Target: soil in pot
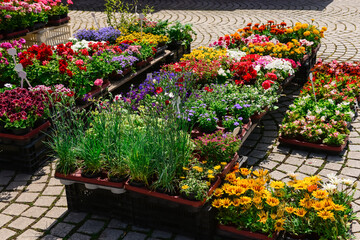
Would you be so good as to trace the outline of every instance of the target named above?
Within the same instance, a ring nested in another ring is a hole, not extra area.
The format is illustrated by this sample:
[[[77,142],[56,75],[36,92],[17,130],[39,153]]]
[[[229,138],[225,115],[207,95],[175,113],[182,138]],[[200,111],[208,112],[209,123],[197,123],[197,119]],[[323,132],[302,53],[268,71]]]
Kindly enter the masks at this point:
[[[195,196],[197,196],[193,193],[186,194],[183,192],[181,192],[181,197],[188,200],[194,201],[198,201]]]
[[[29,127],[25,128],[17,129],[12,129],[11,132],[15,135],[24,135],[30,132],[31,130],[31,128]]]
[[[126,175],[121,175],[123,176],[119,175],[109,175],[108,180],[109,178],[109,181],[118,183],[123,182],[125,182],[127,180],[128,176]]]
[[[84,169],[83,169],[81,173],[82,178],[83,177],[90,178],[97,178],[101,176],[101,171],[94,172],[92,171],[88,171]]]
[[[166,194],[170,196],[176,196],[177,194],[177,192],[175,191],[168,191],[166,188],[158,187],[154,190],[157,192]]]
[[[129,181],[129,185],[136,187],[143,188],[141,187],[145,187],[145,183],[143,182],[131,180]]]

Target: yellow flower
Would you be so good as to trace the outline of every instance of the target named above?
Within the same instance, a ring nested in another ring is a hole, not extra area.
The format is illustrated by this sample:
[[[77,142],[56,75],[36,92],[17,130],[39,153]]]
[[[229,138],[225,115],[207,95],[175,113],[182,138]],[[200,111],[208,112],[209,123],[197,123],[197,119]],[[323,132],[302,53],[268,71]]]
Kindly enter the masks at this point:
[[[272,181],[270,184],[271,187],[275,189],[280,189],[284,188],[285,184],[284,182],[280,181]]]
[[[314,29],[313,32],[314,34],[318,35],[320,32],[316,29]]]
[[[254,175],[260,178],[261,177],[263,177],[267,175],[269,171],[268,170],[260,169],[255,171],[254,170],[253,175]]]
[[[270,215],[271,219],[275,220],[277,218],[277,214],[273,213],[271,214]]]
[[[219,188],[216,188],[214,191],[214,196],[217,197],[221,197],[223,193],[223,190]]]
[[[252,171],[247,168],[240,168],[240,173],[244,176],[246,176],[250,174],[251,172]]]
[[[202,167],[198,167],[195,169],[199,172],[203,172],[203,168]]]
[[[322,200],[323,206],[325,207],[322,207],[326,210],[333,210],[335,204],[334,203],[332,200],[333,199],[328,199],[330,198]]]
[[[220,164],[224,166],[225,165],[227,165],[227,162],[221,162]]]
[[[239,200],[241,205],[246,205],[251,203],[251,198],[246,196],[242,196],[244,197],[240,197]]]
[[[240,205],[241,203],[240,199],[239,198],[235,198],[232,202],[232,205],[236,207]]]
[[[334,218],[334,214],[330,211],[326,210],[322,210],[322,211],[317,212],[317,215],[323,219],[324,220],[330,219],[333,220]]]
[[[208,176],[209,179],[214,179],[216,177],[214,175],[210,174]]]
[[[188,189],[190,187],[187,185],[183,185],[181,188],[184,190]]]
[[[268,218],[267,214],[263,211],[262,211],[256,215],[260,216],[259,217],[259,220],[258,221],[263,224],[265,224]]]
[[[300,217],[304,217],[307,212],[306,210],[302,208],[297,208],[299,209],[296,209],[293,213],[298,216]]]
[[[213,174],[215,172],[212,170],[208,170],[209,175],[210,174]]]
[[[343,205],[335,204],[334,203],[333,210],[338,211],[344,211],[346,209]]]
[[[314,197],[319,199],[323,199],[327,197],[329,193],[325,190],[317,190],[313,192],[312,195]]]
[[[222,201],[219,199],[215,199],[212,204],[212,206],[216,208],[220,208],[222,205]]]
[[[180,179],[185,179],[185,177],[183,176],[181,176]]]
[[[280,202],[279,199],[273,197],[269,197],[268,199],[267,197],[266,203],[272,207],[279,205]]]
[[[308,209],[312,207],[312,202],[311,200],[307,198],[304,198],[300,200],[300,206],[301,206]]]
[[[324,31],[322,32],[327,31],[327,27],[322,27],[321,31]]]
[[[285,211],[290,214],[294,212],[295,210],[296,209],[290,206],[289,207],[285,207]]]
[[[225,199],[221,199],[221,205],[225,208],[229,208],[227,207],[231,206],[232,203],[230,199],[228,198],[223,198]]]
[[[254,203],[259,204],[262,202],[262,198],[260,197],[254,197],[253,200]]]
[[[309,25],[307,23],[303,23],[305,24],[302,24],[302,28],[305,28],[303,29],[308,28]]]
[[[183,167],[184,172],[185,171],[188,171],[190,169],[186,167]]]
[[[274,227],[277,232],[285,230],[283,227],[285,220],[286,219],[278,219],[275,223]]]
[[[306,37],[309,36],[311,34],[310,31],[306,31],[302,34]]]
[[[222,167],[219,165],[218,165],[214,167],[214,170],[218,170]]]
[[[290,33],[289,34],[293,33],[293,29],[292,28],[288,28],[287,30],[286,28],[286,33]]]
[[[324,207],[324,206],[323,202],[319,201],[314,201],[313,205],[311,206],[313,207],[315,211],[319,211],[323,209]]]

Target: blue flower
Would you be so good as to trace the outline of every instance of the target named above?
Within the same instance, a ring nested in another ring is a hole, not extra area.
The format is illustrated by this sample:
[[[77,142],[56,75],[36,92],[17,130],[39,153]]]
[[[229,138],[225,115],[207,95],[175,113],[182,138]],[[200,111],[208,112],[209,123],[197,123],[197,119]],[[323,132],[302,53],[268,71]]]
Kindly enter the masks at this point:
[[[242,106],[240,104],[236,104],[235,103],[234,108],[238,109],[242,109]]]

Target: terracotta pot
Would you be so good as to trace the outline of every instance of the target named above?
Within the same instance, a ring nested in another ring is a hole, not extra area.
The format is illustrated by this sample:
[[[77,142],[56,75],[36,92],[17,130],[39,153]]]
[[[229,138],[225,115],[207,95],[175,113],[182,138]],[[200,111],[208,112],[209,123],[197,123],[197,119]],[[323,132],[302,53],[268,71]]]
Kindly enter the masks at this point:
[[[250,117],[252,121],[258,121],[262,119],[269,111],[269,106],[267,106],[262,110],[265,110],[261,113],[256,113],[254,114]]]

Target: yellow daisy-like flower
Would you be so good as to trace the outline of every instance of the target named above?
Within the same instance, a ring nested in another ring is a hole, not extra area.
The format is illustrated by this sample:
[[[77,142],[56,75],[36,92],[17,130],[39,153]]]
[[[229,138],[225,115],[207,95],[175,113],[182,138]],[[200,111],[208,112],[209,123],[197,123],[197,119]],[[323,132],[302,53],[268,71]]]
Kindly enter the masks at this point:
[[[285,211],[290,214],[294,212],[296,209],[294,207],[288,206],[290,207],[285,207]]]
[[[183,167],[184,172],[185,171],[188,171],[190,169],[186,167]]]
[[[210,174],[208,174],[208,178],[210,179],[214,179],[216,177],[214,175]]]
[[[225,199],[221,199],[221,203],[224,208],[229,208],[227,207],[231,206],[232,203],[230,199],[228,198],[223,198]]]
[[[333,220],[334,218],[334,214],[330,211],[326,210],[322,210],[322,211],[317,212],[317,215],[323,219],[324,220],[330,219]]]
[[[220,199],[216,199],[212,202],[212,206],[216,208],[220,208],[222,205],[222,201]]]
[[[187,185],[183,185],[181,188],[184,190],[188,189],[190,187]]]
[[[266,199],[266,203],[272,207],[274,207],[278,205],[279,205],[280,202],[279,199],[273,197],[269,197]]]
[[[254,203],[259,204],[262,202],[262,198],[260,197],[254,197],[253,200]]]
[[[267,175],[269,171],[268,170],[260,169],[259,170],[253,171],[253,175],[254,175],[260,178],[261,177],[263,177]]]
[[[208,170],[209,175],[210,174],[213,174],[215,172],[212,170]]]
[[[314,197],[318,199],[322,199],[326,198],[329,194],[326,190],[317,190],[313,192],[312,195]]]
[[[338,211],[343,211],[347,208],[345,206],[337,204],[334,204],[333,209],[333,210]]]
[[[270,184],[271,187],[275,189],[281,189],[285,187],[285,183],[281,181],[272,181]]]
[[[256,215],[260,216],[259,217],[259,220],[258,221],[263,224],[265,224],[268,218],[267,214],[263,211],[262,211]]]
[[[286,219],[279,219],[275,222],[274,227],[276,232],[277,230],[277,232],[285,230],[283,227],[285,220]]]
[[[227,165],[227,162],[221,162],[220,164],[224,166],[225,165]]]
[[[214,170],[218,170],[222,167],[219,165],[218,165],[214,167]]]
[[[302,208],[297,208],[299,209],[296,209],[293,213],[298,216],[300,217],[304,217],[307,212],[306,210]]]
[[[325,199],[320,202],[322,202],[324,207],[322,207],[326,210],[333,210],[335,204],[334,203],[332,200],[333,199],[328,199],[330,198],[326,199]]]
[[[240,205],[241,203],[240,199],[239,198],[235,198],[234,200],[233,198],[232,205],[236,207]]]
[[[214,194],[215,197],[221,197],[223,193],[223,190],[219,188],[218,188],[216,189],[215,189],[213,194]]]
[[[299,205],[300,203],[300,207],[301,206],[308,209],[312,207],[312,202],[311,200],[307,198],[303,198],[302,200],[301,198]]]
[[[239,200],[241,205],[246,205],[251,203],[251,198],[246,196],[242,196],[244,197],[240,197]]]
[[[324,207],[324,205],[322,201],[314,201],[313,206],[312,204],[312,209],[313,207],[315,211],[319,211],[323,209]]]
[[[247,168],[240,168],[240,173],[244,176],[246,176],[250,174],[251,172],[252,171]]]

